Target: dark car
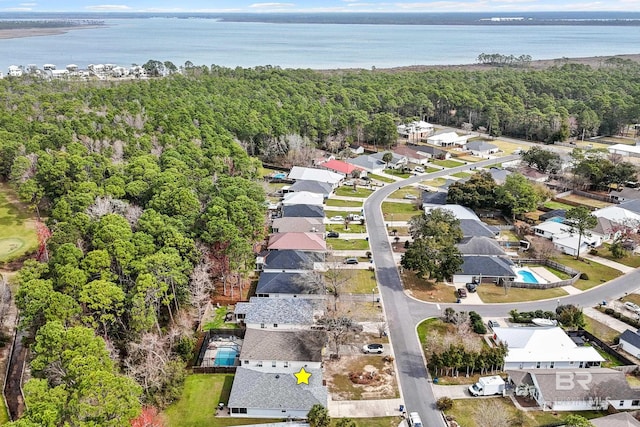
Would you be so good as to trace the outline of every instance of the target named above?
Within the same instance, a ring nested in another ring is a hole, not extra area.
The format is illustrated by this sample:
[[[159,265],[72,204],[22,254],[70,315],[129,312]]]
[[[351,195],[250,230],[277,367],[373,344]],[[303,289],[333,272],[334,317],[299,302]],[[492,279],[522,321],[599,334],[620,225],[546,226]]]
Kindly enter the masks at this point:
[[[382,344],[368,344],[363,346],[363,352],[366,353],[370,354],[372,353],[377,354],[381,354],[382,353],[384,348]]]
[[[457,290],[457,294],[459,298],[463,298],[467,297],[467,293],[466,289],[462,288],[460,288]]]
[[[477,284],[473,283],[466,283],[466,285],[465,285],[467,290],[472,293],[477,291]]]
[[[339,233],[334,231],[331,231],[327,233],[327,238],[337,238],[339,237]]]

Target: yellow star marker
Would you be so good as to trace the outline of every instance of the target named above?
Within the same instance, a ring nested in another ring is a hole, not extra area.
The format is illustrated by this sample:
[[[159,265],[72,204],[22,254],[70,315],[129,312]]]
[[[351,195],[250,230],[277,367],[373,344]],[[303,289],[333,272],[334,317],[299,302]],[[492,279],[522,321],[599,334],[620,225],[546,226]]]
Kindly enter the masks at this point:
[[[311,375],[311,373],[306,372],[306,371],[303,366],[303,368],[301,368],[299,372],[294,373],[294,375],[297,379],[297,384],[309,384],[309,379]]]

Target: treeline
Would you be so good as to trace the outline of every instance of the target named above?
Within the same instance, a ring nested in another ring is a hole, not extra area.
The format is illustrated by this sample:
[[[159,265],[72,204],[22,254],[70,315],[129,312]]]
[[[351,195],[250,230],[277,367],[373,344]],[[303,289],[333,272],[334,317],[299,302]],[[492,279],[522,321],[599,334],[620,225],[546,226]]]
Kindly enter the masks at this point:
[[[517,57],[513,55],[504,55],[496,53],[491,54],[481,53],[477,58],[477,62],[481,64],[489,65],[506,66],[518,66],[523,67],[528,66],[531,62],[533,58],[529,55],[521,55]]]

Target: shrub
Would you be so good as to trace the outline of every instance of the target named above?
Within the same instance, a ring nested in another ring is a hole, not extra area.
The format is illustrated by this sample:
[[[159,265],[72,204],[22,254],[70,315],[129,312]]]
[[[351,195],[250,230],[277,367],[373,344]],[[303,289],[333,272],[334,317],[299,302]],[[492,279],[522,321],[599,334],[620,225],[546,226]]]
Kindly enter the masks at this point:
[[[436,403],[437,410],[438,409],[442,411],[446,410],[450,410],[453,406],[453,400],[449,397],[446,396],[439,398]]]
[[[622,314],[618,312],[614,312],[613,315],[614,318],[619,319],[620,319],[621,315]]]
[[[482,320],[477,320],[472,323],[473,330],[475,333],[483,335],[487,333],[487,330]]]
[[[614,311],[615,310],[611,308],[607,308],[604,310],[605,314],[609,315],[613,315]]]
[[[598,254],[598,250],[594,249],[592,249],[588,252],[592,255],[596,255]]]
[[[587,273],[581,273],[580,275],[580,279],[583,280],[589,280],[589,277]]]

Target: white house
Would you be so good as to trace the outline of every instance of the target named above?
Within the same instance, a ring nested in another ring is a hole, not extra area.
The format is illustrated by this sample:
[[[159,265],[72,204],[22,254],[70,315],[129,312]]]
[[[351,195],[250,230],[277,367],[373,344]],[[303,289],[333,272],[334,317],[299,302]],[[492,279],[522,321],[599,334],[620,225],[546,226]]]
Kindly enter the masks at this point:
[[[23,70],[21,67],[14,65],[12,65],[8,67],[8,76],[15,77],[19,77],[23,75]]]
[[[296,205],[309,205],[322,206],[324,203],[324,195],[305,191],[301,191],[299,192],[292,192],[285,194],[282,203],[283,206]]]
[[[466,143],[466,149],[471,152],[471,155],[478,157],[487,158],[496,153],[500,151],[498,146],[494,145],[482,140],[477,140]]]
[[[627,353],[637,358],[640,358],[640,336],[637,331],[632,331],[628,329],[620,335],[619,342],[619,347]]]
[[[324,169],[311,168],[294,166],[288,174],[289,179],[315,181],[331,184],[334,189],[336,188],[338,184],[344,177],[344,175],[340,174]]]
[[[624,156],[633,157],[640,157],[640,146],[636,145],[635,146],[631,145],[623,144],[616,144],[611,146],[606,149],[612,154],[616,154]]]
[[[628,225],[634,228],[640,225],[640,214],[636,213],[632,211],[616,205],[612,205],[604,208],[594,210],[592,213],[593,216],[605,218],[615,223]]]
[[[579,253],[581,254],[593,248],[601,245],[603,240],[607,234],[605,230],[599,228],[600,222],[595,229],[590,231],[588,236],[584,234],[580,239],[578,233],[571,233],[571,229],[570,225],[552,220],[549,220],[537,225],[533,228],[535,235],[547,238],[552,241],[555,247],[562,252],[569,255],[576,256],[578,249],[578,242],[580,241]]]
[[[618,410],[640,408],[640,391],[630,387],[625,377],[624,372],[612,369],[600,368],[590,369],[565,369],[508,370],[509,380],[515,385],[515,395],[534,398],[541,410],[566,411],[606,410],[610,406]]]
[[[402,124],[397,126],[397,130],[399,137],[411,141],[417,142],[433,134],[434,130],[434,126],[428,122],[422,121],[414,121],[407,124]]]
[[[255,329],[247,329],[240,354],[240,367],[259,369],[266,371],[276,372],[283,368],[290,368],[321,369],[323,351],[327,341],[327,333],[323,331],[279,331]]]
[[[406,165],[407,165],[408,161],[407,157],[403,155],[399,155],[395,153],[388,151],[380,152],[370,155],[369,157],[386,164],[383,159],[384,155],[387,153],[391,153],[392,157],[388,164],[388,168],[398,169]]]
[[[441,147],[452,147],[456,146],[461,147],[465,145],[470,136],[466,135],[462,136],[459,135],[455,132],[447,132],[430,136],[432,137],[427,138],[427,143]]]
[[[513,328],[493,328],[494,338],[497,343],[504,343],[508,348],[508,352],[505,358],[504,369],[577,369],[593,367],[598,367],[604,360],[592,346],[579,346],[559,327],[546,328],[542,327],[515,327]]]

